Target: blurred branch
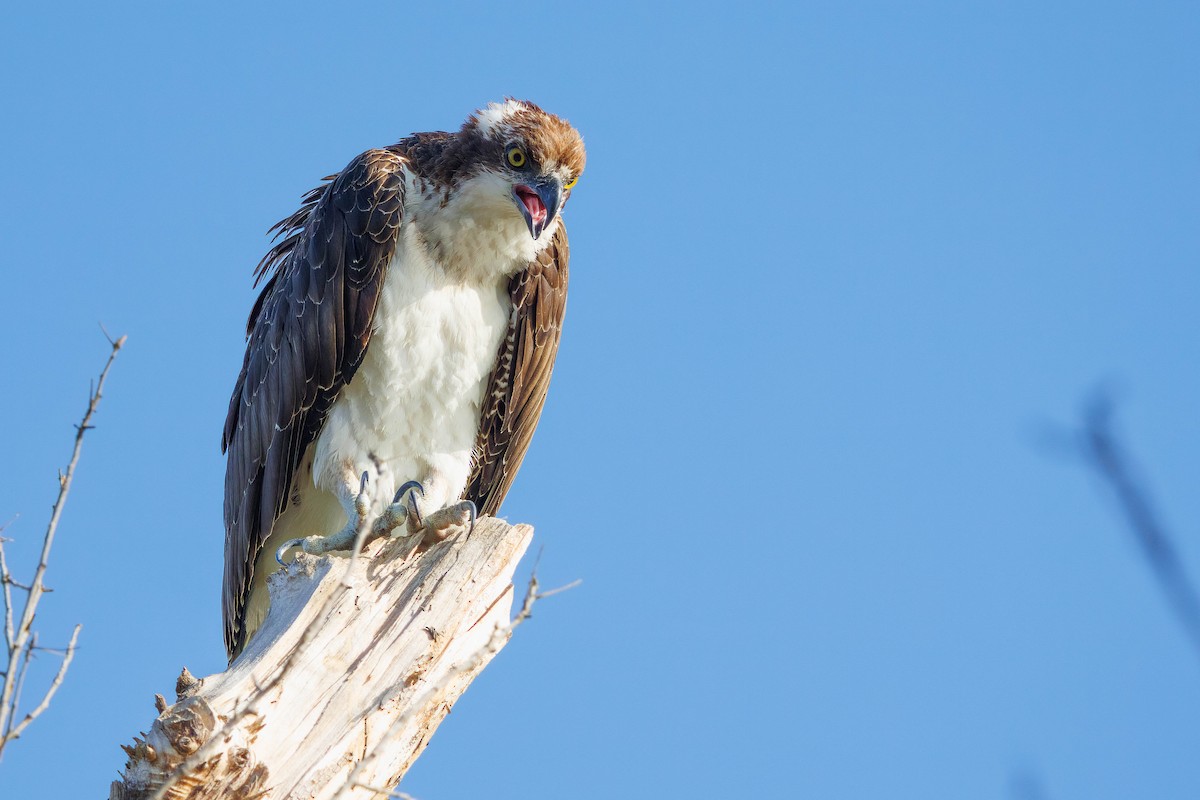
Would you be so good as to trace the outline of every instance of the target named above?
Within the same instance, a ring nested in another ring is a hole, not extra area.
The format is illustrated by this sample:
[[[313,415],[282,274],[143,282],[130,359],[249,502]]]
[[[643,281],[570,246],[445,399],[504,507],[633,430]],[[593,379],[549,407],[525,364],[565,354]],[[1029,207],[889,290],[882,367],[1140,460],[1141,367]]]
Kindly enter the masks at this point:
[[[392,791],[367,784],[361,783],[354,783],[352,787],[365,789],[392,800],[417,800],[414,796],[404,792],[398,791]]]
[[[1200,596],[1191,582],[1169,534],[1158,518],[1146,493],[1135,481],[1123,449],[1112,431],[1113,404],[1108,394],[1098,394],[1085,410],[1082,440],[1084,455],[1100,477],[1113,493],[1144,556],[1185,632],[1200,654]]]
[[[3,673],[3,687],[0,691],[0,756],[8,743],[18,738],[31,722],[45,711],[61,684],[74,655],[80,626],[76,625],[55,677],[35,708],[17,723],[18,707],[27,669],[37,647],[37,637],[33,630],[33,623],[40,600],[47,591],[44,579],[56,533],[81,453],[84,434],[92,428],[91,421],[97,410],[108,373],[125,340],[123,336],[114,341],[108,336],[111,350],[105,365],[90,392],[88,405],[81,421],[77,426],[72,455],[65,472],[59,473],[59,490],[43,540],[39,562],[29,585],[24,587],[13,579],[3,552],[3,539],[0,539],[0,581],[3,585],[3,598],[5,606],[5,642],[7,650],[6,666]],[[14,586],[27,592],[19,621],[15,619],[15,608],[11,591]]]
[[[1044,789],[1042,781],[1039,774],[1030,770],[1021,770],[1012,775],[1010,781],[1010,793],[1014,800],[1047,800],[1048,796]]]

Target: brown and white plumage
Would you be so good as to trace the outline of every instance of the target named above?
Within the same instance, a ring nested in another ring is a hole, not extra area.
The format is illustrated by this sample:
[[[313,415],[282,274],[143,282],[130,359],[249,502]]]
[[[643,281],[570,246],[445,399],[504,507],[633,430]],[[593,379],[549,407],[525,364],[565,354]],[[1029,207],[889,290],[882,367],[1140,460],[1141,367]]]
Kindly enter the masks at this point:
[[[558,346],[565,310],[569,254],[565,229],[561,228],[548,246],[526,269],[511,279],[509,292],[513,308],[513,316],[486,391],[475,458],[465,497],[475,500],[482,514],[495,515],[508,491],[529,445],[543,407]]]
[[[274,228],[282,238],[259,264],[258,277],[270,276],[250,315],[246,356],[233,393],[222,441],[228,455],[225,496],[226,547],[223,598],[226,646],[232,659],[240,652],[266,613],[265,583],[275,545],[292,537],[333,534],[346,527],[364,470],[373,489],[371,513],[381,513],[395,488],[407,480],[422,481],[430,508],[470,499],[483,514],[496,514],[528,448],[543,406],[561,331],[566,298],[568,247],[560,212],[585,164],[582,140],[571,125],[530,103],[511,100],[477,111],[457,133],[415,134],[390,147],[365,152],[305,197],[301,208]]]

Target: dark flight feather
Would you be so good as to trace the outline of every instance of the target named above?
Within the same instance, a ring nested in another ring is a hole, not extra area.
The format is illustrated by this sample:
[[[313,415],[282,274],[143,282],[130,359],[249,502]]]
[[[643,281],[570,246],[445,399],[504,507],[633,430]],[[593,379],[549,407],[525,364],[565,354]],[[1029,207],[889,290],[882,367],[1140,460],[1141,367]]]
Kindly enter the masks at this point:
[[[404,197],[404,161],[391,150],[370,150],[352,161],[345,170],[305,196],[302,207],[271,229],[283,237],[256,268],[256,282],[271,273],[248,321],[246,357],[231,399],[221,447],[228,455],[225,488],[225,578],[222,599],[226,647],[232,659],[245,644],[244,613],[256,560],[279,515],[287,507],[295,474],[309,445],[315,440],[335,399],[360,366],[370,340],[372,319],[385,273],[395,251]]]

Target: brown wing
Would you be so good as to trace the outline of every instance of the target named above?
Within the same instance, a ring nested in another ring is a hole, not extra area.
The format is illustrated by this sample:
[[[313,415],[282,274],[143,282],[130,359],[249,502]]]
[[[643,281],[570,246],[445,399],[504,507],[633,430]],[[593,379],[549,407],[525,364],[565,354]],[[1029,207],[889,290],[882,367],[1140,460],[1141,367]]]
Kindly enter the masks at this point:
[[[526,453],[543,408],[560,339],[567,293],[569,251],[565,228],[561,224],[550,245],[523,271],[514,276],[509,288],[513,309],[507,334],[501,345],[484,400],[473,468],[464,496],[475,502],[481,514],[495,515],[507,493]]]
[[[222,599],[226,647],[232,660],[245,644],[244,614],[256,559],[287,503],[295,472],[310,444],[314,441],[335,398],[357,370],[366,351],[381,283],[395,249],[403,205],[404,171],[402,158],[387,150],[371,150],[358,157],[328,183],[308,193],[300,210],[273,228],[285,237],[261,261],[256,276],[273,271],[250,316],[245,360],[232,395],[221,446],[228,454],[225,488],[225,566]]]

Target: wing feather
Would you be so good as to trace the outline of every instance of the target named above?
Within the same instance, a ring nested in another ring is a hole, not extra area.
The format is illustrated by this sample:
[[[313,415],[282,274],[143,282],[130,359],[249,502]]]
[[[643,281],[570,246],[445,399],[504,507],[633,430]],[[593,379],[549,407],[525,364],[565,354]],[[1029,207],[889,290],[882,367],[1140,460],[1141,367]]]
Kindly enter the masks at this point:
[[[222,597],[225,643],[232,659],[246,643],[243,620],[255,562],[278,517],[287,506],[296,471],[319,432],[334,399],[356,371],[369,345],[372,321],[385,271],[395,251],[404,198],[404,160],[392,150],[372,150],[361,155],[325,184],[305,195],[301,208],[271,229],[282,237],[256,269],[256,282],[271,273],[247,323],[247,353],[231,399],[221,447],[228,454],[225,489],[225,573]]]
[[[527,268],[512,278],[509,289],[513,309],[507,333],[501,344],[484,398],[474,461],[464,497],[475,502],[481,514],[496,514],[526,454],[543,408],[560,339],[566,304],[569,251],[565,227],[561,225],[549,245]]]

